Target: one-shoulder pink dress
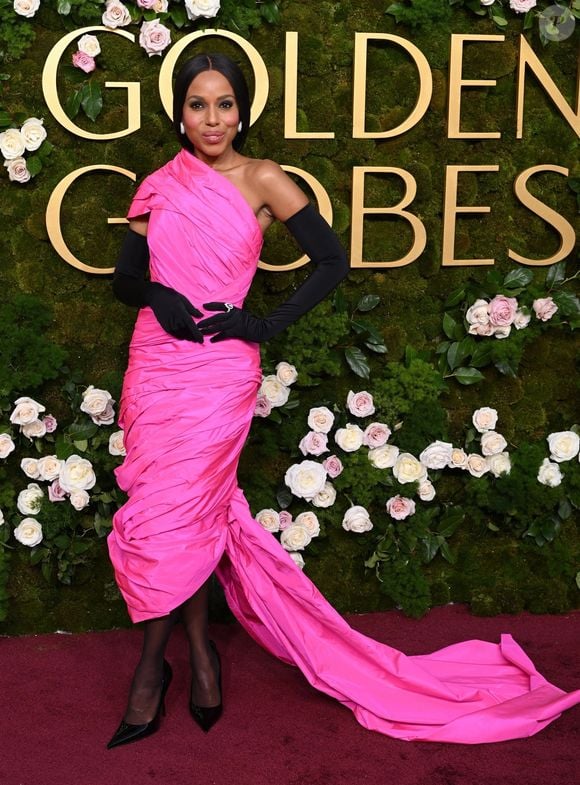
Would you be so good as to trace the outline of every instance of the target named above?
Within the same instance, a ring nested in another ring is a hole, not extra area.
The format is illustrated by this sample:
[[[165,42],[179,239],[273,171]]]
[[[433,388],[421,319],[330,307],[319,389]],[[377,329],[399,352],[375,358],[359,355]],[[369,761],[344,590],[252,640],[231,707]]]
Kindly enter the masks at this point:
[[[499,645],[473,639],[423,656],[410,656],[354,631],[332,607],[271,534],[254,520],[236,478],[238,461],[252,421],[261,374],[258,344],[236,339],[199,344],[173,338],[161,328],[150,308],[141,308],[133,334],[121,402],[120,423],[125,430],[126,459],[116,472],[118,483],[130,498],[116,514],[108,543],[117,581],[134,622],[164,616],[186,601],[214,571],[222,585],[231,610],[252,637],[273,655],[299,668],[312,685],[350,708],[363,726],[399,739],[465,743],[495,742],[535,734],[580,698],[580,691],[568,694],[548,683],[510,635],[502,635]],[[255,214],[234,185],[184,149],[174,159],[145,179],[132,202],[128,217],[149,214],[148,237],[151,279],[177,289],[197,307],[208,301],[226,301],[241,307],[255,273],[263,239]]]

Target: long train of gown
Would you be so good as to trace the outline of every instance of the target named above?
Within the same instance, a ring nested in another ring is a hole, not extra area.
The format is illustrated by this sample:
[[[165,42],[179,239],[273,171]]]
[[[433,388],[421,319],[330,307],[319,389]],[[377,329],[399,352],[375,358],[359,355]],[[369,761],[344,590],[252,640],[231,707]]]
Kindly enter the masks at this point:
[[[510,635],[502,635],[500,645],[472,639],[423,656],[408,656],[353,630],[325,599],[275,539],[254,520],[236,478],[238,460],[251,423],[261,376],[258,345],[240,340],[198,344],[174,339],[162,330],[148,307],[138,313],[120,407],[128,456],[117,472],[117,481],[130,497],[116,515],[108,546],[118,582],[134,622],[163,616],[187,600],[215,570],[234,615],[257,642],[283,661],[299,667],[311,684],[350,708],[363,726],[399,739],[465,743],[491,742],[532,735],[580,699],[580,691],[568,694],[548,683]],[[174,159],[144,180],[131,206],[129,217],[149,213],[148,237],[152,278],[185,294],[199,309],[205,301],[228,301],[241,306],[255,272],[262,243],[261,230],[251,208],[233,184],[183,149]]]

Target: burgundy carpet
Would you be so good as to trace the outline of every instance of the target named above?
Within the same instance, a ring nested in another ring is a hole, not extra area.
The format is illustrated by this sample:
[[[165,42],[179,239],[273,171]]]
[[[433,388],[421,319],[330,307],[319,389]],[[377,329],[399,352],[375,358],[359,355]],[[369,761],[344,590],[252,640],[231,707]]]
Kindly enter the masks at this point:
[[[521,740],[473,746],[398,741],[363,729],[345,707],[312,689],[297,670],[281,663],[259,648],[237,625],[214,625],[211,632],[220,649],[224,670],[224,716],[206,737],[193,723],[187,711],[188,664],[186,642],[181,628],[176,629],[167,653],[175,674],[167,696],[168,712],[156,734],[138,743],[109,751],[104,748],[123,714],[128,686],[140,646],[140,632],[133,630],[74,635],[60,634],[0,639],[0,785],[335,785],[570,785],[577,781],[580,744],[578,708],[569,711],[536,736]],[[419,654],[469,638],[497,641],[501,632],[511,632],[533,660],[542,674],[562,689],[571,690],[580,685],[578,656],[578,613],[559,616],[522,615],[487,618],[472,617],[464,606],[438,607],[418,622],[395,612],[350,617],[350,622],[361,631],[411,654]]]

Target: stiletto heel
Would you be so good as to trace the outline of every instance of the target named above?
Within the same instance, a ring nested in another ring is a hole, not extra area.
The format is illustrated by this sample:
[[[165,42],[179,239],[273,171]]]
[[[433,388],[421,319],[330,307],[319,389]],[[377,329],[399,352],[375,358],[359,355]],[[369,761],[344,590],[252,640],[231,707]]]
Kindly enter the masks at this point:
[[[166,713],[165,698],[167,691],[172,679],[172,669],[168,662],[164,659],[163,664],[163,673],[162,686],[160,700],[153,718],[149,722],[142,724],[133,724],[127,723],[123,720],[112,738],[107,745],[108,749],[124,744],[133,742],[150,735],[157,731],[159,727],[161,712],[165,717]]]
[[[218,686],[220,694],[220,702],[217,706],[209,707],[202,707],[197,705],[190,699],[189,707],[190,713],[193,719],[203,731],[207,733],[214,724],[218,721],[222,714],[223,710],[221,671],[221,660],[214,641],[209,641],[210,645],[216,656],[218,665],[217,670],[217,674]]]

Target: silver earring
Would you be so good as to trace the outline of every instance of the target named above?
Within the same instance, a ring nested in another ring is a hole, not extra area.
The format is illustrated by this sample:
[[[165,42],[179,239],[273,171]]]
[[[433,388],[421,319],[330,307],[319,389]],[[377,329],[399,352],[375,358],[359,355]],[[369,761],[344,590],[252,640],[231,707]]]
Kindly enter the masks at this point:
[[[241,120],[238,125],[238,133],[240,133],[241,132],[243,127],[242,122]]]
[[[180,125],[180,131],[183,136],[185,133],[185,128],[183,122],[181,122]]]

